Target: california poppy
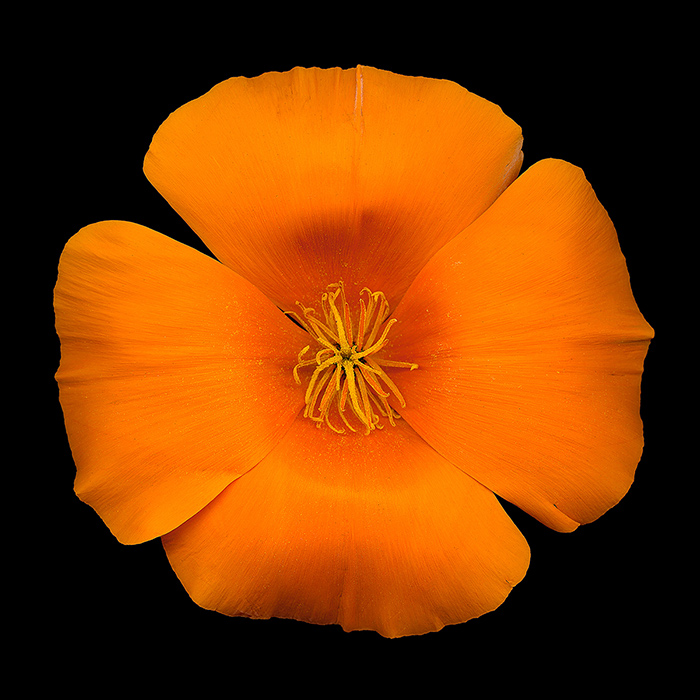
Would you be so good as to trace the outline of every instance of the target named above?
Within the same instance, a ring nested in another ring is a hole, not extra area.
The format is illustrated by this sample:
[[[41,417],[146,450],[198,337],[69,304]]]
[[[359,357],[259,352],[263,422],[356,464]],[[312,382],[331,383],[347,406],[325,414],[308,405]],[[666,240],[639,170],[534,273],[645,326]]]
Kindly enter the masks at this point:
[[[57,376],[69,440],[77,467],[76,494],[95,509],[121,543],[138,543],[160,536],[172,566],[193,600],[205,608],[257,618],[281,617],[376,631],[390,637],[425,633],[481,615],[499,606],[528,569],[530,547],[497,501],[496,494],[562,533],[597,519],[627,493],[641,454],[640,379],[652,330],[636,307],[615,229],[580,169],[560,160],[542,160],[522,173],[521,129],[495,105],[448,81],[409,77],[362,66],[352,70],[300,69],[226,81],[174,112],[157,131],[145,160],[145,175],[212,251],[214,259],[133,222],[106,221],[87,226],[70,239],[61,257],[54,304],[62,357]]]

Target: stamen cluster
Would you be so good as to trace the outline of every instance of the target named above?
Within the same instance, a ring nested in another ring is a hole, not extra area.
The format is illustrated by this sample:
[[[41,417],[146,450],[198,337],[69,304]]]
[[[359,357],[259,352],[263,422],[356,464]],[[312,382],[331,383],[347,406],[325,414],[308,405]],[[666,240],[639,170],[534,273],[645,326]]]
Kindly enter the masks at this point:
[[[293,370],[295,381],[300,384],[299,368],[315,366],[306,391],[304,416],[318,422],[319,426],[324,423],[337,433],[345,433],[345,428],[334,426],[330,419],[331,409],[335,407],[346,428],[357,432],[345,414],[348,405],[368,434],[375,428],[383,428],[380,416],[387,418],[392,426],[400,416],[389,404],[388,399],[392,393],[402,408],[407,404],[399,390],[385,371],[384,367],[416,369],[419,365],[377,358],[377,353],[389,343],[387,336],[396,319],[387,320],[389,313],[389,305],[384,294],[364,288],[360,291],[359,312],[355,331],[349,306],[342,281],[328,286],[328,291],[323,293],[321,300],[323,319],[317,318],[315,309],[305,307],[297,301],[303,316],[291,313],[321,347],[313,358],[303,359],[312,346],[306,345],[298,355],[298,363]]]

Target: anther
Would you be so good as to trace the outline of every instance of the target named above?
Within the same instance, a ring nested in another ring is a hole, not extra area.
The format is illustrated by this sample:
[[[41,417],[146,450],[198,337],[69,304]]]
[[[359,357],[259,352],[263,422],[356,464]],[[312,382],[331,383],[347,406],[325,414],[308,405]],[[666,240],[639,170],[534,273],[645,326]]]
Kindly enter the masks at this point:
[[[347,407],[365,428],[365,435],[382,426],[381,417],[387,418],[391,426],[400,415],[391,407],[388,400],[392,395],[401,407],[407,405],[398,388],[385,371],[384,367],[415,369],[419,366],[414,363],[382,359],[376,355],[389,343],[388,334],[396,319],[387,320],[389,313],[389,305],[384,294],[365,288],[361,290],[356,325],[354,325],[350,307],[346,299],[343,281],[329,285],[321,297],[322,319],[317,317],[314,309],[297,302],[302,314],[288,312],[313,338],[319,347],[311,359],[303,359],[312,346],[307,345],[299,352],[297,365],[292,369],[295,382],[301,385],[300,368],[314,366],[305,395],[304,416],[314,420],[319,427],[325,424],[335,432],[343,434],[346,430],[331,423],[331,411],[335,409],[346,427],[355,433],[355,429],[345,414]],[[367,302],[361,297],[367,294]]]

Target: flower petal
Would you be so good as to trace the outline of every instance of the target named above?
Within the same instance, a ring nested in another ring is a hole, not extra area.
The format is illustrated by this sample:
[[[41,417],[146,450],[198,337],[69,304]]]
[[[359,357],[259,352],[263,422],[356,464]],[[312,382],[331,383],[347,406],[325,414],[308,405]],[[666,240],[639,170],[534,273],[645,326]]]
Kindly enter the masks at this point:
[[[390,637],[424,633],[475,617],[496,608],[523,577],[529,562],[529,546],[491,493],[438,455],[404,421],[366,437],[360,434],[338,435],[301,417],[265,459],[190,520],[163,538],[169,561],[190,595],[201,606],[232,615],[292,618],[319,624],[339,623],[346,630],[372,629]]]
[[[296,301],[314,301],[328,283],[343,279],[348,287],[382,289],[393,306],[428,259],[489,206],[517,175],[522,161],[520,128],[495,105],[449,81],[409,77],[362,66],[352,70],[295,69],[285,73],[268,73],[253,79],[232,78],[174,112],[157,131],[145,160],[145,175],[221,261],[251,281],[281,308],[292,311]]]
[[[653,333],[636,306],[613,224],[579,169],[563,161],[547,160],[532,166],[479,219],[438,253],[419,275],[397,309],[391,349],[421,366],[416,372],[397,372],[394,378],[408,405],[400,413],[436,450],[492,490],[555,529],[567,531],[595,519],[620,500],[630,486],[642,449],[642,427],[639,414],[640,382],[646,350]]]
[[[63,354],[57,376],[69,440],[78,470],[75,487],[80,498],[92,506],[122,542],[132,543],[151,539],[178,526],[267,454],[288,427],[303,404],[303,394],[294,383],[291,370],[305,335],[247,282],[215,260],[155,232],[135,224],[113,221],[88,226],[70,239],[61,258],[55,296],[56,322]]]

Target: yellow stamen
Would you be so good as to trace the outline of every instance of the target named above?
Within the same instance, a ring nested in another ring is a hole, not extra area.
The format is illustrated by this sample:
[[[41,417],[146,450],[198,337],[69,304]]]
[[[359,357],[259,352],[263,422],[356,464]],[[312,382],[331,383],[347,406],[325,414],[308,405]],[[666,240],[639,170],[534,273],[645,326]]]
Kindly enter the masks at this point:
[[[303,314],[288,312],[313,338],[318,346],[313,359],[303,359],[312,346],[307,345],[299,352],[297,365],[292,369],[295,382],[302,384],[298,369],[314,366],[305,395],[304,416],[316,422],[319,427],[324,424],[337,433],[344,433],[346,429],[337,427],[330,421],[331,410],[337,410],[345,427],[355,433],[355,429],[345,414],[347,406],[365,428],[365,434],[383,427],[380,417],[386,417],[392,426],[400,416],[391,406],[388,399],[393,395],[402,408],[406,403],[398,388],[385,371],[384,367],[415,369],[419,366],[414,363],[383,359],[375,356],[389,343],[388,334],[396,319],[387,320],[389,313],[389,305],[383,292],[372,292],[367,288],[361,289],[357,322],[354,326],[351,310],[346,298],[343,281],[329,285],[321,298],[322,319],[316,317],[316,311],[297,302]],[[367,293],[367,303],[361,296]]]

